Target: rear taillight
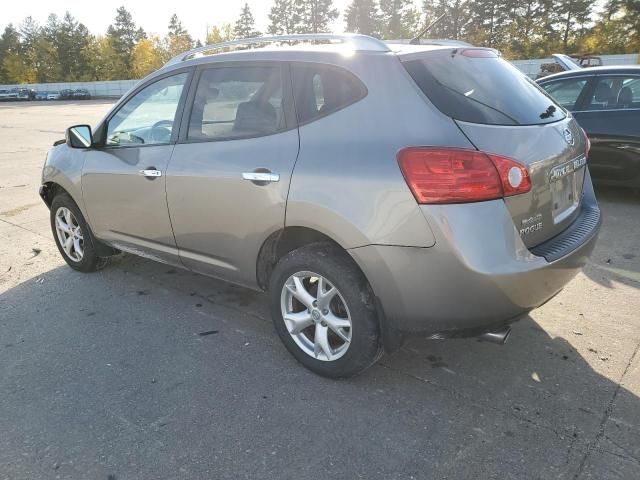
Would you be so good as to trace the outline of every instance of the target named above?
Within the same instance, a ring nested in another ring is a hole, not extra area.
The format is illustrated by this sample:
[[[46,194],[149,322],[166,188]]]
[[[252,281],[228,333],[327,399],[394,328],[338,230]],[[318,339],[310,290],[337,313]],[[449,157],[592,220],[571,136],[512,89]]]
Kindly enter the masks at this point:
[[[398,161],[406,181],[418,203],[425,204],[458,203],[490,200],[525,193],[531,190],[531,182],[527,168],[515,160],[502,156],[471,150],[453,148],[409,147],[398,152]]]

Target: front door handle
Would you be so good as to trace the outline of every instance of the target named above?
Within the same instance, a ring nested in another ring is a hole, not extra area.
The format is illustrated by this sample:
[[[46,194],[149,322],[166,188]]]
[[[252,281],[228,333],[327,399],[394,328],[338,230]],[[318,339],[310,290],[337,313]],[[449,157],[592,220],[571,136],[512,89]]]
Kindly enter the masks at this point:
[[[142,175],[149,178],[154,178],[161,177],[163,173],[159,170],[158,170],[153,167],[148,167],[150,168],[144,169],[139,171],[141,175]]]
[[[246,172],[242,173],[242,178],[259,184],[265,184],[274,182],[278,182],[280,178],[279,174],[271,172],[255,171],[253,172]]]

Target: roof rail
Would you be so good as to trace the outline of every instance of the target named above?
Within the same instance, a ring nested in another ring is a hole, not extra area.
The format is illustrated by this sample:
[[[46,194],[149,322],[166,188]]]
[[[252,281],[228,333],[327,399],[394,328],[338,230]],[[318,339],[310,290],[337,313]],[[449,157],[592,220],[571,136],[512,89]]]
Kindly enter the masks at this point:
[[[269,44],[300,42],[315,43],[340,43],[349,46],[355,50],[367,51],[390,52],[389,48],[384,42],[369,36],[358,34],[342,34],[320,33],[318,34],[299,34],[257,37],[230,41],[221,43],[202,46],[180,54],[168,61],[165,66],[174,64],[199,56],[220,53],[227,51],[256,48]]]

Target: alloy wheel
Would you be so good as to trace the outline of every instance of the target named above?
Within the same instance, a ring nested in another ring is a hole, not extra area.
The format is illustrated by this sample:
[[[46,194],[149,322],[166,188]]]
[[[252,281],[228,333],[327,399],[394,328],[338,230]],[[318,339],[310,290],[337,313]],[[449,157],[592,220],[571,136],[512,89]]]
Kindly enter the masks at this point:
[[[84,255],[84,239],[82,230],[77,220],[69,208],[65,207],[61,207],[56,211],[55,218],[55,227],[57,236],[60,244],[65,254],[74,262],[80,262]]]
[[[324,277],[314,272],[305,271],[292,274],[284,284],[281,294],[281,313],[286,327],[293,340],[308,355],[316,359],[324,361],[333,361],[338,359],[346,353],[351,342],[353,328],[351,318],[347,304],[337,288]]]

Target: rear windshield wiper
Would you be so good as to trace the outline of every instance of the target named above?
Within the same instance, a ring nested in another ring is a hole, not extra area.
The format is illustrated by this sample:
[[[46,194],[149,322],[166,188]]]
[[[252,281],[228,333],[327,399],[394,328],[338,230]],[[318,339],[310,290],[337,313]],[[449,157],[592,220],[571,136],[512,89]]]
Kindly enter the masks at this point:
[[[554,105],[550,105],[545,112],[542,113],[538,116],[542,119],[546,119],[553,116],[556,110],[556,108]]]
[[[496,112],[512,121],[514,125],[519,125],[519,122],[514,118],[504,112],[485,103],[461,92],[457,91],[457,90],[442,83],[437,78],[433,77],[436,83],[437,83],[442,87],[467,99],[477,103],[487,108]]]

